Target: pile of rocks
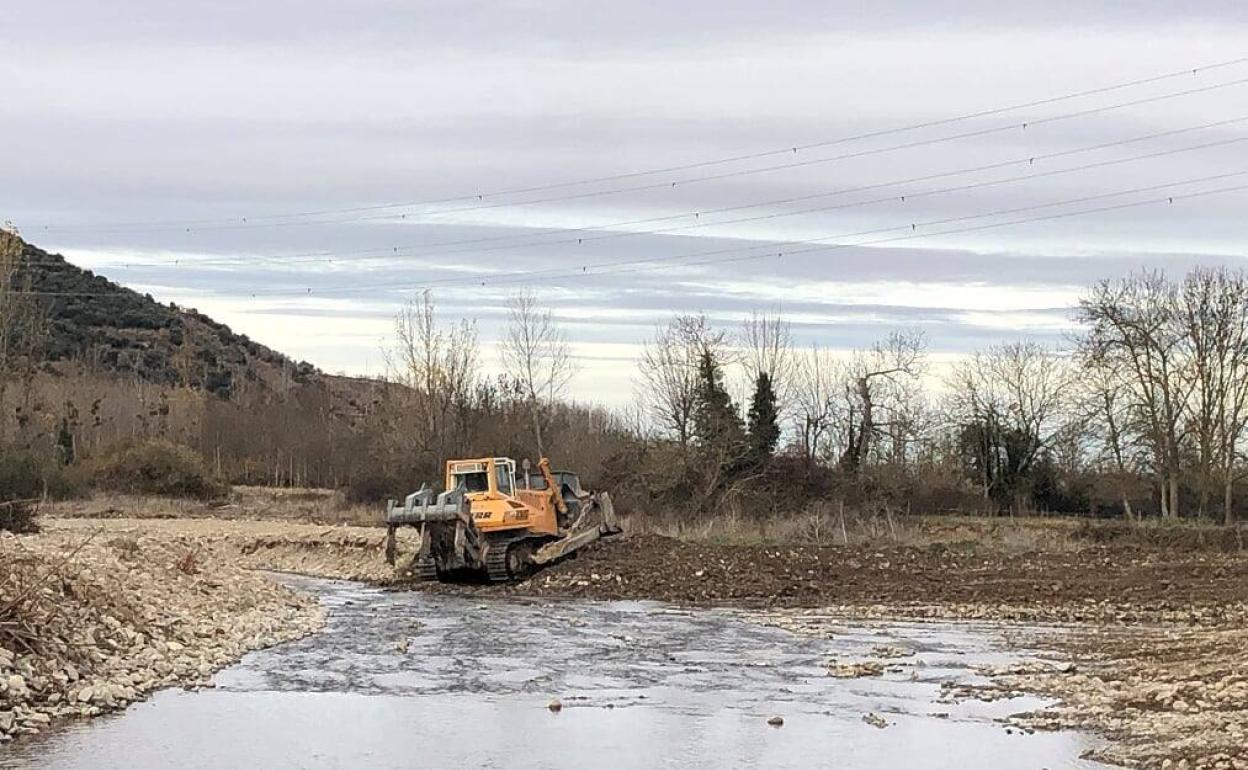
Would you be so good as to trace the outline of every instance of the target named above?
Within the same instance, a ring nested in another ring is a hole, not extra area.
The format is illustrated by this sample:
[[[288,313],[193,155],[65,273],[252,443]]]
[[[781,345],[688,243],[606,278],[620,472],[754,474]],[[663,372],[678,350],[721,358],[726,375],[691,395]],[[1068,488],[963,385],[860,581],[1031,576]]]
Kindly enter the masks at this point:
[[[386,582],[394,579],[396,570],[385,561],[385,530],[348,527],[301,527],[284,532],[254,536],[231,536],[229,543],[238,549],[237,562],[243,566],[338,579],[372,582]],[[400,533],[400,554],[407,554],[408,560],[415,545],[410,527],[407,532]]]
[[[1105,629],[1050,635],[1040,643],[1081,662],[1079,666],[1061,666],[994,672],[997,686],[1037,693],[1060,699],[1055,707],[1015,718],[1015,723],[1034,728],[1057,729],[1073,727],[1094,729],[1113,739],[1096,757],[1114,763],[1153,768],[1204,770],[1248,770],[1248,657],[1248,624],[1244,622],[1245,609],[1240,607],[1240,619],[1217,627],[1175,627],[1133,628],[1128,634]]]
[[[35,733],[60,718],[97,714],[122,707],[151,690],[173,684],[203,686],[216,670],[238,659],[245,652],[296,638],[315,630],[323,621],[323,610],[312,600],[200,547],[192,539],[88,535],[78,532],[27,537],[0,535],[0,744],[18,735]]]
[[[105,520],[44,518],[44,535],[50,537],[81,537],[101,527],[113,538],[176,541],[217,562],[258,569],[288,572],[327,578],[357,580],[376,583],[393,581],[397,573],[384,559],[386,532],[385,528],[309,524],[296,522],[206,519],[140,519],[120,517]],[[418,544],[416,529],[404,528],[398,532],[399,557],[409,559]]]

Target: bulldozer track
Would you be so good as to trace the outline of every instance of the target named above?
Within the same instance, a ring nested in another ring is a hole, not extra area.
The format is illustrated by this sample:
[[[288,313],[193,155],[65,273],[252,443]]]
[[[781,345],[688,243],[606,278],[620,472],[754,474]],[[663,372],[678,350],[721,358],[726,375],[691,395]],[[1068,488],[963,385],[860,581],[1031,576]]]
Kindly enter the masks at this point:
[[[507,582],[511,577],[507,563],[507,552],[513,542],[501,541],[491,543],[487,554],[486,565],[488,579],[492,582]]]
[[[435,560],[431,557],[414,560],[411,570],[414,578],[420,581],[436,581],[438,577],[437,569]]]
[[[524,535],[507,538],[491,539],[485,562],[487,575],[491,582],[504,582],[524,577],[533,568],[529,561],[532,551],[532,538]]]

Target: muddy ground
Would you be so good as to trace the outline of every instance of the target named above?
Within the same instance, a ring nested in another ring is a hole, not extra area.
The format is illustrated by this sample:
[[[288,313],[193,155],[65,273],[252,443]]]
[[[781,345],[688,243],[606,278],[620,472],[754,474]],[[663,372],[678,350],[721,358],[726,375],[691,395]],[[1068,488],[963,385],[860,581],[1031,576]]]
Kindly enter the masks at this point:
[[[433,586],[423,590],[571,596],[600,599],[651,599],[684,604],[728,604],[760,607],[885,606],[896,608],[961,607],[970,612],[979,603],[995,617],[1074,621],[1190,618],[1194,622],[1215,622],[1228,608],[1248,601],[1248,558],[1238,553],[1163,550],[1128,546],[1091,546],[1068,550],[989,553],[973,546],[938,544],[922,547],[781,547],[765,545],[720,545],[681,541],[659,536],[632,536],[601,544],[513,586]]]

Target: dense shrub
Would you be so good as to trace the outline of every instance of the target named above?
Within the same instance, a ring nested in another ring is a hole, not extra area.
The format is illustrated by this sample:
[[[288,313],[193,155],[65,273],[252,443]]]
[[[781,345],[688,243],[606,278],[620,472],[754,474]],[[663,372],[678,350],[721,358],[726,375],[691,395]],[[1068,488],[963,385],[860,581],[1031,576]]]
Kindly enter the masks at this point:
[[[215,499],[229,494],[229,485],[211,473],[201,457],[190,448],[164,440],[149,440],[118,445],[90,463],[89,475],[95,487],[118,492],[202,499]]]
[[[37,516],[37,504],[24,500],[13,500],[15,501],[0,502],[0,531],[6,531],[16,533],[28,533],[38,531]]]
[[[47,464],[32,452],[19,450],[0,450],[0,500],[6,501],[41,498],[44,494],[45,480],[48,471]]]
[[[421,487],[419,483],[405,479],[396,474],[388,473],[378,470],[361,474],[347,483],[342,491],[347,502],[352,503],[373,504],[389,499],[400,499]]]
[[[58,467],[37,454],[26,450],[2,449],[0,453],[0,530],[15,532],[34,532],[37,528],[35,517],[38,501],[47,495],[60,496],[66,484]]]

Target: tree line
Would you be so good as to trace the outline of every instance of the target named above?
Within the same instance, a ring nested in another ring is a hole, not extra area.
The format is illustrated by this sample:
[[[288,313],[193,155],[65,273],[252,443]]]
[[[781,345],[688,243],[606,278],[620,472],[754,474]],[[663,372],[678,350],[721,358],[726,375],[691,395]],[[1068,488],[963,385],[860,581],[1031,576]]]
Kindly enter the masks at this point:
[[[103,381],[46,376],[38,352],[48,333],[37,298],[22,290],[20,238],[5,231],[0,255],[0,450],[44,448],[61,463],[74,462],[76,454],[106,451],[107,438],[158,437],[190,446],[234,482],[343,486],[360,499],[399,495],[440,474],[446,457],[476,455],[551,456],[636,510],[694,515],[730,510],[748,515],[783,514],[821,500],[920,512],[1071,513],[1126,517],[1204,517],[1233,523],[1243,505],[1248,415],[1248,276],[1229,268],[1197,268],[1178,278],[1147,270],[1091,286],[1071,311],[1074,331],[1066,345],[1051,347],[1026,339],[992,345],[942,367],[933,364],[924,334],[898,328],[864,349],[795,344],[792,326],[779,312],[757,312],[735,323],[717,323],[704,314],[676,314],[658,323],[640,348],[633,404],[612,410],[568,398],[578,365],[574,346],[555,311],[530,290],[506,299],[507,324],[499,342],[502,373],[486,374],[475,322],[442,320],[431,292],[418,295],[398,312],[384,381],[351,381],[351,419],[326,387],[208,394],[199,383],[105,387]],[[29,416],[39,401],[67,404],[59,420],[32,427]]]
[[[1198,268],[1177,279],[1146,270],[1089,287],[1071,313],[1077,330],[1060,348],[1025,340],[993,344],[939,370],[932,365],[924,334],[898,329],[865,350],[795,345],[791,326],[779,313],[755,313],[737,324],[717,325],[704,314],[678,314],[659,323],[642,346],[636,369],[636,401],[612,413],[570,403],[564,397],[576,363],[568,339],[553,313],[528,292],[509,299],[509,324],[501,345],[506,373],[488,382],[477,372],[477,334],[469,321],[440,330],[431,294],[416,299],[398,319],[403,413],[419,416],[426,428],[422,451],[433,459],[476,448],[531,456],[545,451],[579,460],[590,477],[621,489],[637,508],[707,513],[728,509],[783,512],[829,496],[926,511],[1049,512],[1120,516],[1199,517],[1235,522],[1241,499],[1248,406],[1248,276],[1227,268]]]

